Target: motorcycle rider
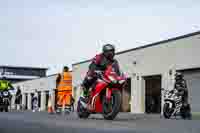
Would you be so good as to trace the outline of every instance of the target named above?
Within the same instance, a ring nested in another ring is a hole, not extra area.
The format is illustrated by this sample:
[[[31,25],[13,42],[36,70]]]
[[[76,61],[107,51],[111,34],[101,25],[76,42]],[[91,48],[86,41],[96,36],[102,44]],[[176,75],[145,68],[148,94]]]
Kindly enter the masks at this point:
[[[184,108],[181,108],[181,112],[183,113],[185,118],[190,119],[192,119],[191,110],[190,104],[188,102],[188,90],[186,80],[184,78],[183,74],[179,72],[178,71],[175,75],[175,84],[174,88],[178,90],[178,95],[182,96],[182,102],[183,106],[182,107]]]
[[[2,78],[0,81],[0,93],[4,91],[14,90],[14,88],[10,82],[5,79],[7,78],[3,77]],[[1,95],[0,100],[1,105],[3,101],[2,102],[3,98],[2,100],[3,97]],[[9,100],[11,100],[11,94],[9,97]]]
[[[184,105],[187,105],[188,103],[188,92],[186,80],[184,78],[183,74],[179,72],[178,71],[175,75],[175,83],[174,88],[178,90],[178,94],[182,96],[183,97],[182,101]]]
[[[99,71],[104,72],[106,69],[108,65],[113,63],[114,66],[113,67],[115,71],[119,76],[120,74],[119,65],[117,60],[115,58],[114,60],[115,53],[115,49],[114,45],[110,44],[105,44],[102,49],[102,53],[101,54],[97,54],[92,60],[91,64],[89,65],[89,69],[81,85],[81,87],[83,90],[83,97],[87,97],[89,95],[88,92],[89,88],[93,85],[94,85],[98,77],[98,73],[95,71]]]

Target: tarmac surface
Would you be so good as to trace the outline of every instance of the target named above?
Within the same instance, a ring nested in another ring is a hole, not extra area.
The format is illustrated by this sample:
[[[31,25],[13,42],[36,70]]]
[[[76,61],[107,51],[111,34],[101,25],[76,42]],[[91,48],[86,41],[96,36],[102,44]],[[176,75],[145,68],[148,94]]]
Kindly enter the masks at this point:
[[[167,120],[159,116],[161,115],[151,115],[139,114],[135,115],[128,113],[120,113],[115,120],[111,121],[104,120],[101,115],[92,115],[87,119],[79,119],[75,113],[68,114],[62,115],[64,114],[55,114],[51,115],[45,112],[11,112],[7,113],[3,112],[0,112],[0,133],[78,133],[82,132],[89,133],[118,133],[122,132],[125,133],[179,133],[200,133],[200,120],[189,120],[173,119]]]

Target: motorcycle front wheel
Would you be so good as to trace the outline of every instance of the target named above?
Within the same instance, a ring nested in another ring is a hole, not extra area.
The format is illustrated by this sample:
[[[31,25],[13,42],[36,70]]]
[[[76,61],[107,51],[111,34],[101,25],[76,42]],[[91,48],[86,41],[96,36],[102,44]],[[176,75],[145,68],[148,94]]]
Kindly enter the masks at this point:
[[[106,96],[103,97],[102,105],[103,107],[102,106],[103,110],[103,115],[104,119],[108,120],[112,120],[116,117],[120,110],[121,104],[121,94],[119,90],[114,90],[112,93],[112,100],[110,100],[109,104],[106,100]]]
[[[172,110],[169,106],[169,103],[165,103],[163,109],[163,114],[166,119],[170,119],[171,116],[173,111]]]
[[[87,109],[82,106],[81,101],[82,99],[84,102],[84,99],[80,98],[78,102],[77,109],[77,113],[79,118],[85,119],[89,117],[90,114],[87,110]]]

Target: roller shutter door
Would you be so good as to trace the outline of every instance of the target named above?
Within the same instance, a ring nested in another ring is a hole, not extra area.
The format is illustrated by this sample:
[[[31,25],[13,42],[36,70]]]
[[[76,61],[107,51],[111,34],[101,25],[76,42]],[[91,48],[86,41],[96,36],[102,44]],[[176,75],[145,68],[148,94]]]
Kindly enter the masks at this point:
[[[192,112],[200,112],[200,70],[196,71],[187,71],[183,72],[185,80],[186,80],[189,92],[189,101],[191,104]]]

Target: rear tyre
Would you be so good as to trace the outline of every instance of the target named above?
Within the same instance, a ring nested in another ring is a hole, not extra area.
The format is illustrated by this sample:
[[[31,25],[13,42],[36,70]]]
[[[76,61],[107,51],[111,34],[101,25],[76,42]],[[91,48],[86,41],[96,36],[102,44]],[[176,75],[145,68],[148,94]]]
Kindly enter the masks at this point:
[[[115,90],[112,92],[112,96],[113,100],[112,99],[111,102],[111,103],[107,103],[106,100],[106,96],[103,97],[102,105],[103,107],[102,106],[103,110],[103,115],[104,119],[108,120],[112,120],[115,119],[115,118],[119,112],[120,111],[121,103],[121,95],[120,91],[116,90]],[[112,105],[108,105],[111,104],[113,104]],[[112,100],[113,102],[113,103],[112,102]]]
[[[170,119],[170,118],[172,114],[172,110],[169,106],[169,103],[165,103],[163,109],[163,114],[166,119]]]

